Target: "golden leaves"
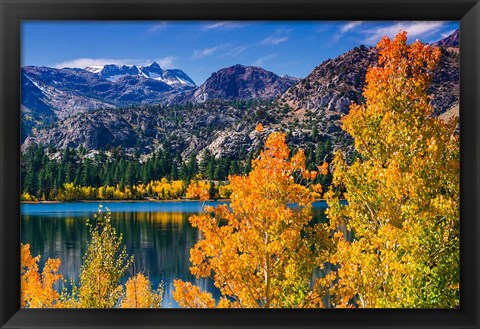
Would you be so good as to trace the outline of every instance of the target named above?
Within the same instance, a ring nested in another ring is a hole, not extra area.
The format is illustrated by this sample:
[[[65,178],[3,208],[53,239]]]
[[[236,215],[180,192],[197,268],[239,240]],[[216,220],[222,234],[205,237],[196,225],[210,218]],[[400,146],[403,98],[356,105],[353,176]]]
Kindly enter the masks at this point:
[[[186,196],[187,199],[198,199],[204,201],[208,200],[211,198],[209,190],[210,186],[209,182],[203,181],[191,181],[187,189]]]
[[[59,295],[55,288],[56,283],[64,277],[58,273],[61,264],[60,259],[48,259],[45,263],[41,276],[38,267],[38,263],[40,260],[40,256],[32,257],[30,251],[30,244],[21,244],[21,307],[40,308],[48,308],[57,307]]]
[[[229,187],[219,188],[219,194],[231,197],[231,206],[204,207],[205,213],[189,217],[191,224],[199,230],[202,237],[190,251],[191,273],[198,277],[212,278],[222,297],[217,305],[213,296],[191,283],[175,279],[173,297],[181,307],[203,308],[222,307],[322,307],[322,297],[330,297],[329,304],[335,307],[457,307],[459,302],[459,146],[455,119],[447,123],[431,117],[432,109],[427,92],[440,52],[436,49],[417,41],[408,46],[406,32],[401,32],[393,41],[386,37],[378,44],[379,54],[378,66],[367,69],[364,105],[351,104],[349,114],[342,118],[343,127],[354,139],[357,155],[353,163],[347,162],[344,154],[337,152],[331,166],[334,170],[333,187],[325,193],[329,206],[327,212],[329,224],[311,226],[311,202],[322,193],[320,184],[311,184],[318,174],[328,175],[329,163],[324,163],[315,171],[306,170],[303,149],[291,156],[283,133],[275,132],[268,136],[264,149],[252,163],[252,170],[248,176],[231,176]],[[125,250],[120,248],[121,238],[116,236],[107,214],[105,221],[91,230],[92,238],[82,270],[78,307],[114,307],[124,290],[117,281],[129,263]],[[57,274],[59,261],[47,261],[42,277],[38,272],[39,257],[32,258],[27,249],[22,247],[22,305],[70,305],[55,303],[56,296],[50,287],[62,277]],[[162,294],[151,290],[151,284],[145,276],[139,274],[127,282],[121,307],[159,307]],[[98,190],[99,197],[153,194],[160,198],[175,197],[183,188],[182,184],[163,180],[122,190],[112,187]],[[187,189],[187,198],[210,199],[209,182],[193,181]],[[92,194],[69,184],[64,187],[66,197]],[[315,267],[326,271],[311,290],[310,281]],[[347,207],[339,203],[342,195],[348,200]],[[259,123],[255,131],[262,132],[264,127]]]
[[[212,277],[222,296],[216,307],[308,307],[320,305],[319,300],[310,293],[309,281],[319,255],[314,252],[317,244],[315,231],[309,225],[311,218],[311,203],[321,190],[321,186],[308,187],[295,182],[295,176],[307,181],[315,178],[318,172],[305,170],[305,154],[300,150],[290,158],[290,151],[285,142],[285,134],[275,132],[268,136],[265,146],[258,157],[252,161],[252,170],[248,176],[230,176],[231,202],[231,210],[225,205],[214,207],[205,207],[204,214],[190,217],[191,224],[200,230],[202,237],[191,250],[190,259],[192,263],[191,272],[198,277]],[[211,296],[190,283],[176,280],[174,298],[182,307],[215,307],[215,302]],[[192,190],[199,194],[195,185]]]
[[[184,184],[182,180],[174,180],[170,181],[163,177],[161,180],[155,180],[151,181],[147,184],[138,184],[130,186],[126,186],[122,189],[119,184],[112,186],[107,185],[96,188],[89,186],[79,186],[72,183],[65,183],[62,189],[60,189],[57,199],[62,201],[75,200],[91,200],[95,199],[106,200],[122,200],[139,199],[152,198],[162,200],[172,200],[181,198],[183,194]],[[26,201],[32,196],[24,195],[21,197]]]
[[[139,273],[133,277],[129,278],[125,285],[125,295],[120,304],[120,308],[160,308],[162,303],[163,293],[163,285],[159,285],[156,291],[151,289],[151,282],[143,273]]]
[[[322,174],[323,175],[327,175],[328,173],[328,164],[327,162],[323,162],[323,163],[320,167],[319,165],[319,169]]]
[[[430,116],[432,110],[427,93],[432,74],[440,55],[438,49],[417,42],[407,45],[405,32],[400,32],[393,41],[386,37],[378,44],[379,54],[378,66],[367,69],[365,93],[366,105],[351,104],[349,115],[342,117],[343,127],[354,139],[358,157],[352,164],[347,164],[343,154],[337,153],[333,160],[334,174],[333,181],[336,186],[344,188],[348,206],[341,206],[337,196],[332,190],[326,194],[329,205],[327,212],[332,230],[344,230],[343,234],[335,233],[336,249],[330,261],[340,266],[331,285],[336,296],[335,305],[343,307],[355,305],[365,307],[458,307],[458,290],[446,289],[446,287],[455,287],[459,280],[458,271],[459,248],[458,239],[459,227],[458,204],[459,178],[458,172],[459,154],[458,136],[453,133],[454,127]],[[432,276],[432,270],[439,274]]]
[[[21,244],[21,307],[38,308],[111,308],[119,306],[123,308],[160,308],[163,296],[163,284],[159,285],[156,290],[152,290],[150,281],[146,276],[140,273],[128,279],[125,285],[125,295],[124,288],[120,283],[120,279],[133,261],[133,257],[129,257],[124,246],[122,246],[122,236],[116,234],[115,230],[111,225],[111,213],[107,208],[105,213],[101,204],[98,211],[94,216],[97,224],[93,225],[87,221],[91,239],[84,257],[80,275],[80,286],[78,287],[72,282],[72,293],[67,292],[66,288],[59,294],[55,286],[64,276],[58,273],[61,263],[60,259],[46,259],[41,276],[38,269],[39,256],[33,258],[30,253],[30,245]]]
[[[188,282],[186,283],[181,280],[174,280],[174,287],[173,298],[176,300],[180,307],[191,308],[215,308],[215,301],[210,293],[203,292],[197,287]],[[224,301],[224,305],[228,306]]]
[[[121,295],[123,289],[120,285],[120,279],[133,262],[133,258],[128,255],[126,251],[126,247],[122,245],[123,235],[117,235],[116,231],[111,224],[111,213],[107,208],[105,213],[100,206],[97,214],[95,226],[89,224],[91,240],[86,251],[80,273],[80,285],[78,293],[79,307],[84,308],[113,308],[116,304]]]

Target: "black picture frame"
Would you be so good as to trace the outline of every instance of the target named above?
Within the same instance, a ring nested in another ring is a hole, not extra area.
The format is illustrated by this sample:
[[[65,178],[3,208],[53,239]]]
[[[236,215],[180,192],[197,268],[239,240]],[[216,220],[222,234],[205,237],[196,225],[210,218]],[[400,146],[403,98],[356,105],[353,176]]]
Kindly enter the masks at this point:
[[[479,328],[479,277],[479,256],[480,152],[480,95],[479,75],[480,69],[480,5],[478,0],[383,0],[298,0],[168,0],[164,1],[146,0],[98,0],[0,0],[1,42],[0,70],[1,74],[0,149],[0,326],[7,329],[20,328],[223,328],[297,328],[310,327],[341,328],[380,327],[413,328]],[[24,20],[193,20],[410,20],[460,20],[461,56],[460,68],[461,82],[460,105],[461,191],[461,296],[459,309],[398,309],[258,310],[250,309],[234,310],[138,309],[132,310],[20,309],[20,205],[19,153],[20,149],[20,23]]]

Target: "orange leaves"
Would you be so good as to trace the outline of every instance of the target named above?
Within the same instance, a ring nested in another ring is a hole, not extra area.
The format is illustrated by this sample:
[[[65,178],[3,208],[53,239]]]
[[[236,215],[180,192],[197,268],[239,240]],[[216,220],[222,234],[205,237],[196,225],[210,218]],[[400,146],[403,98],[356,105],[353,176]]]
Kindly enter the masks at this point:
[[[432,76],[432,72],[440,58],[440,51],[436,48],[425,45],[417,41],[410,45],[406,45],[406,32],[400,32],[394,40],[384,37],[377,47],[379,51],[378,67],[369,68],[366,75],[366,85],[363,94],[366,100],[366,105],[351,105],[349,114],[342,118],[343,127],[355,140],[355,146],[362,156],[368,158],[388,157],[395,151],[407,152],[407,150],[396,142],[416,137],[425,131],[425,121],[433,111],[427,92]],[[395,126],[399,129],[390,129]]]
[[[156,291],[152,291],[151,286],[150,280],[146,276],[140,273],[133,277],[129,278],[125,285],[125,295],[120,304],[120,308],[160,308],[162,302],[163,286],[160,284]]]
[[[188,282],[186,283],[181,280],[174,280],[174,288],[173,297],[180,307],[191,308],[215,308],[215,301],[210,293],[203,292],[197,287]]]
[[[231,210],[225,205],[214,208],[205,206],[205,214],[190,217],[191,224],[200,230],[202,237],[191,250],[190,259],[192,263],[191,272],[198,277],[212,277],[222,296],[217,307],[310,307],[318,304],[318,298],[311,298],[309,281],[319,255],[313,252],[316,246],[315,233],[309,226],[311,218],[311,204],[316,194],[312,190],[321,191],[321,186],[315,186],[311,189],[297,183],[294,176],[309,180],[316,177],[317,172],[307,171],[305,167],[305,155],[301,150],[289,159],[290,151],[285,142],[285,135],[281,133],[272,133],[267,139],[264,149],[251,165],[253,169],[248,176],[230,176],[231,202]],[[174,298],[183,307],[214,307],[215,303],[209,294],[200,291],[198,287],[176,280]]]
[[[320,196],[323,190],[322,185],[320,184],[312,184],[311,187],[312,191],[315,192],[316,192],[316,196]]]
[[[458,240],[459,228],[458,204],[459,178],[458,172],[459,152],[458,136],[453,133],[456,122],[445,124],[440,120],[431,117],[432,109],[427,93],[432,74],[440,55],[439,50],[416,41],[408,46],[405,32],[400,32],[393,41],[386,37],[378,44],[379,54],[378,66],[367,69],[365,93],[366,105],[351,104],[349,115],[342,117],[343,127],[353,138],[359,155],[350,165],[341,153],[336,154],[332,165],[335,169],[333,180],[334,184],[345,188],[348,206],[342,206],[332,189],[326,194],[329,204],[328,215],[332,230],[344,230],[343,234],[335,234],[336,250],[330,261],[340,266],[337,275],[338,279],[332,288],[336,294],[336,306],[347,306],[353,297],[360,307],[455,307],[458,303],[458,290],[447,290],[446,286],[456,286],[459,278],[458,274],[459,246]],[[429,275],[435,262],[435,276]],[[355,235],[355,241],[347,236]]]
[[[327,175],[328,173],[328,164],[327,162],[323,162],[323,163],[320,167],[319,165],[319,169],[322,175]]]
[[[115,229],[111,225],[111,214],[109,210],[104,214],[100,205],[96,216],[96,226],[87,222],[91,239],[84,257],[80,273],[80,286],[72,285],[72,293],[67,292],[65,288],[60,296],[55,287],[63,277],[58,271],[61,263],[60,259],[48,259],[45,263],[41,276],[38,267],[40,256],[32,257],[30,251],[30,245],[21,244],[21,307],[38,308],[111,308],[119,306],[123,308],[160,308],[162,303],[163,287],[161,283],[156,290],[151,290],[151,284],[148,278],[142,274],[138,274],[128,279],[125,285],[125,293],[123,297],[124,287],[120,284],[120,280],[126,270],[133,262],[133,257],[129,257],[126,252],[126,247],[121,245],[122,236],[117,236]]]
[[[40,307],[36,305],[41,305],[41,300],[39,301],[37,296],[41,296],[42,292],[42,287],[40,274],[38,272],[38,261],[40,260],[40,256],[33,258],[30,253],[30,244],[23,245],[22,243],[21,248],[21,306],[23,307],[27,306],[34,305],[34,307]]]
[[[21,244],[21,307],[40,308],[48,308],[55,307],[58,301],[59,295],[54,286],[57,282],[64,277],[58,273],[60,265],[60,259],[48,259],[45,263],[41,276],[38,270],[38,263],[40,259],[40,256],[32,257],[30,251],[30,244]]]
[[[313,171],[305,170],[301,172],[302,178],[306,179],[306,180],[310,181],[314,180],[317,176],[318,172],[317,171]]]
[[[59,296],[55,288],[54,287],[57,282],[63,279],[63,275],[58,273],[61,263],[60,258],[54,259],[49,258],[45,263],[44,268],[42,272],[42,278],[44,293],[43,291],[44,298],[48,305],[52,305]]]
[[[285,160],[289,157],[290,151],[286,146],[285,141],[285,134],[277,132],[274,132],[268,137],[265,143],[265,148],[260,154],[259,159],[253,160],[252,165],[255,169],[255,166],[259,166],[262,168],[268,168],[264,165],[267,165],[266,160],[262,161],[261,159],[269,159],[276,162],[280,161]],[[277,168],[278,167],[270,166],[273,168]]]
[[[209,184],[208,182],[202,181],[191,181],[191,182],[187,189],[186,196],[187,199],[198,199],[203,201],[208,200],[210,199]]]

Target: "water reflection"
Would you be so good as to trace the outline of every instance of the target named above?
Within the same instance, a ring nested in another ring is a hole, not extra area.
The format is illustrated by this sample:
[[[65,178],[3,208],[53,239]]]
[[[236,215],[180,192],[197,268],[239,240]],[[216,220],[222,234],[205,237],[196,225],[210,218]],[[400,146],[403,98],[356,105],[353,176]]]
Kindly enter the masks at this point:
[[[146,273],[154,285],[164,282],[165,289],[163,303],[163,307],[176,307],[177,305],[172,298],[173,280],[177,278],[194,283],[202,289],[211,292],[217,300],[220,294],[210,279],[198,279],[191,275],[189,270],[190,264],[189,260],[190,250],[199,239],[199,231],[190,225],[188,217],[201,211],[201,202],[174,202],[156,203],[140,202],[138,203],[102,203],[112,209],[112,226],[116,228],[118,233],[123,234],[124,240],[128,253],[135,256],[134,268],[122,279],[124,283],[133,271]],[[62,262],[60,270],[68,280],[72,279],[78,284],[79,271],[88,242],[88,229],[85,222],[97,209],[99,203],[65,203],[63,204],[50,204],[22,205],[22,216],[21,239],[22,243],[30,243],[32,255],[42,255],[40,268],[47,258],[61,258]],[[325,203],[315,203],[312,214],[316,222],[325,222]]]

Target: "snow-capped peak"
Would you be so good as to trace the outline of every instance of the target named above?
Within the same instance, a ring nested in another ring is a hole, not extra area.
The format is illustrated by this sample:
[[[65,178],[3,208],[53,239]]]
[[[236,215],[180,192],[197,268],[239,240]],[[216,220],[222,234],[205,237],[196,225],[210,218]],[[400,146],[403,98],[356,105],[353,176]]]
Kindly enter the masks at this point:
[[[163,81],[163,76],[164,72],[158,63],[154,62],[150,64],[149,65],[140,67],[141,72],[144,77]]]
[[[92,73],[99,74],[102,70],[104,66],[88,66],[83,69]]]
[[[156,62],[154,60],[151,64],[141,67],[144,68],[150,68],[161,69],[160,65]]]
[[[163,70],[156,61],[144,66],[113,64],[109,64],[102,66],[93,66],[85,67],[84,69],[90,72],[97,74],[110,81],[115,82],[124,77],[129,75],[134,76],[141,76],[148,79],[152,79],[160,81],[172,86],[189,87],[194,87],[196,86],[193,80],[183,71],[176,69]]]

